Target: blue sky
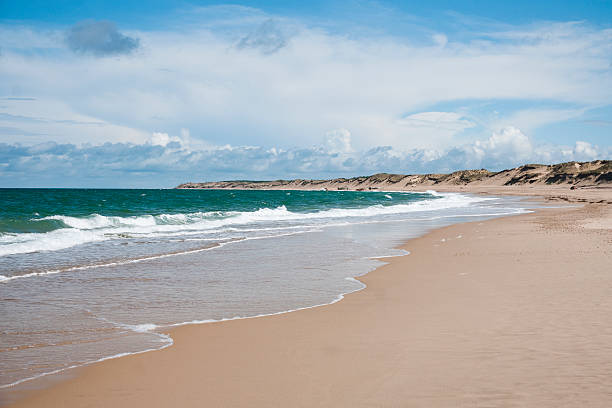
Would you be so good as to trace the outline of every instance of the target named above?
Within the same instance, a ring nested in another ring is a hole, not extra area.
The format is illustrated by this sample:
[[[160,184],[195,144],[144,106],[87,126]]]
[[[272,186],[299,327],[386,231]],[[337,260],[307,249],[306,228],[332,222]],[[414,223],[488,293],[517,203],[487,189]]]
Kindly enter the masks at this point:
[[[456,13],[511,24],[527,24],[536,21],[575,21],[586,20],[594,24],[608,25],[612,17],[611,2],[607,0],[563,1],[544,0],[536,2],[527,0],[506,1],[476,0],[386,1],[374,2],[352,1],[294,1],[279,0],[275,1],[253,1],[229,2],[225,4],[237,4],[262,10],[268,13],[294,17],[333,18],[345,18],[361,14],[366,17],[372,9],[386,9],[393,13],[398,12],[431,19],[434,23],[443,20],[440,15],[446,13]],[[3,20],[30,21],[37,23],[72,24],[76,20],[95,18],[112,20],[119,23],[141,28],[152,28],[159,19],[171,14],[199,6],[203,7],[224,4],[216,1],[178,1],[150,0],[146,2],[130,0],[112,3],[106,0],[84,0],[80,1],[64,0],[49,1],[45,0],[16,1],[4,0],[0,5]]]
[[[308,2],[267,1],[231,3],[182,1],[119,2],[89,1],[5,1],[0,2],[0,186],[97,187],[169,187],[184,181],[231,179],[310,178],[364,175],[383,171],[404,173],[450,171],[467,167],[497,170],[529,162],[605,159],[612,158],[612,1],[557,2],[445,1],[413,2],[354,1]]]

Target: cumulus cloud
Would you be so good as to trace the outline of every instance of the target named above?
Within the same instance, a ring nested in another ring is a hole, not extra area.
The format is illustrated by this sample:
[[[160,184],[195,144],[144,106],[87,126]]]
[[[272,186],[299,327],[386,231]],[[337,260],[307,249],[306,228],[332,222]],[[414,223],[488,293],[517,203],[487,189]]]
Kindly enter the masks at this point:
[[[120,33],[114,23],[107,21],[100,21],[86,20],[76,24],[69,29],[66,35],[66,43],[71,50],[78,53],[89,54],[97,56],[101,56],[129,54],[136,50],[139,46],[139,39]]]
[[[349,130],[345,129],[338,129],[326,133],[325,138],[325,146],[326,150],[332,153],[348,153],[352,151],[351,140],[351,134]]]
[[[174,143],[178,143],[180,145],[181,141],[180,138],[176,137],[172,137],[170,136],[166,133],[158,132],[154,132],[151,137],[150,143],[154,146],[160,146],[165,147],[174,142]]]
[[[587,142],[581,141],[576,141],[575,147],[571,153],[570,151],[570,156],[574,157],[578,157],[584,160],[592,160],[598,157],[599,153],[598,149],[594,146]]]
[[[307,148],[267,148],[259,146],[192,146],[189,142],[189,132],[185,129],[179,137],[160,132],[153,134],[149,141],[142,144],[122,143],[106,143],[99,146],[66,144],[48,142],[30,146],[0,143],[0,184],[6,186],[83,186],[168,187],[188,181],[235,179],[321,178],[372,174],[378,172],[412,173],[445,172],[469,168],[485,168],[499,170],[527,163],[550,163],[573,160],[612,159],[612,149],[580,141],[573,146],[547,146],[535,145],[517,128],[506,128],[492,134],[489,138],[443,150],[419,149],[399,150],[389,146],[380,146],[364,150],[354,150],[350,144],[350,133],[345,129],[329,132],[324,139],[324,145]]]
[[[503,129],[499,132],[495,132],[489,139],[483,142],[477,140],[474,145],[475,150],[482,156],[487,156],[495,158],[504,158],[511,161],[516,162],[527,159],[532,155],[533,147],[529,138],[520,130],[511,126]]]

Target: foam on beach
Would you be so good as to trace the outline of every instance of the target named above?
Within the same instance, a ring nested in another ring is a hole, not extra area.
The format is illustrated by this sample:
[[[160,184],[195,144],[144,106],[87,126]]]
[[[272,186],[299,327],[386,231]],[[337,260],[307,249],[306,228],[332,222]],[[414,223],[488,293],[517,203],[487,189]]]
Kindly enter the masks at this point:
[[[304,220],[348,219],[412,213],[464,207],[491,199],[489,198],[449,193],[442,195],[432,192],[426,192],[434,198],[405,204],[387,205],[378,204],[362,208],[333,208],[321,211],[303,212],[291,212],[283,205],[273,208],[261,208],[255,211],[219,211],[133,216],[124,217],[95,214],[78,217],[74,216],[56,215],[31,219],[33,223],[52,220],[60,223],[60,228],[51,231],[39,233],[5,233],[0,236],[0,256],[43,251],[56,251],[87,243],[134,237],[160,237],[181,234],[215,232],[220,229],[232,226],[258,225],[275,222],[279,223]],[[392,197],[385,193],[384,198]]]

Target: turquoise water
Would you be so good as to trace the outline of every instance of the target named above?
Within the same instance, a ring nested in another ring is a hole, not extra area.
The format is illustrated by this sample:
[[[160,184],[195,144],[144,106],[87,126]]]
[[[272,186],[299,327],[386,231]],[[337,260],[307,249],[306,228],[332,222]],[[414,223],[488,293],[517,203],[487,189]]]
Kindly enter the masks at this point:
[[[253,212],[263,208],[274,209],[284,206],[289,212],[306,213],[342,208],[351,209],[364,208],[375,205],[388,206],[417,201],[424,198],[433,198],[429,193],[395,194],[392,199],[389,193],[375,192],[352,192],[294,191],[290,192],[276,191],[181,190],[68,189],[0,189],[0,204],[2,208],[0,215],[0,233],[48,232],[61,228],[71,227],[59,219],[48,219],[53,216],[86,217],[96,214],[104,216],[129,217],[170,214],[190,214],[208,212],[211,219],[223,217],[223,213],[238,212]]]
[[[0,322],[0,390],[10,388],[29,379],[122,354],[162,348],[173,344],[165,332],[171,326],[277,313],[331,303],[364,286],[354,278],[382,265],[381,257],[405,255],[394,247],[435,227],[525,211],[520,200],[457,194],[381,192],[167,190],[1,189],[0,191]]]
[[[428,198],[433,199],[439,198],[426,193],[402,194],[350,192],[257,191],[185,190],[99,190],[69,189],[0,189],[0,200],[3,210],[0,214],[0,255],[6,255],[63,249],[90,242],[106,240],[114,237],[149,236],[226,227],[233,224],[253,223],[259,221],[281,221],[292,217],[331,218],[344,210],[353,211],[357,216],[362,211],[373,213],[400,210],[399,204],[408,204]]]

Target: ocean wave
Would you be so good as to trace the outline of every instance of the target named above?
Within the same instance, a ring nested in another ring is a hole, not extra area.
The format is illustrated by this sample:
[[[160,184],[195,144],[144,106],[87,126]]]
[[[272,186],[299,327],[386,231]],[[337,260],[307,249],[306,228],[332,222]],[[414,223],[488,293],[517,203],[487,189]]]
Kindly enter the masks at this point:
[[[63,228],[43,233],[13,233],[0,236],[0,256],[45,251],[55,251],[83,244],[133,236],[169,236],[184,233],[202,233],[213,232],[222,228],[243,225],[253,225],[261,227],[274,223],[300,222],[304,220],[318,220],[323,224],[329,219],[348,219],[358,217],[373,217],[423,211],[434,211],[467,206],[492,199],[451,193],[442,195],[435,198],[403,204],[385,205],[379,204],[361,208],[335,208],[310,212],[291,212],[284,205],[274,208],[262,208],[251,212],[223,211],[133,216],[107,216],[96,214],[80,217],[56,215],[30,220],[34,222],[54,220],[63,224]]]
[[[54,251],[67,248],[84,243],[102,241],[109,238],[102,234],[91,231],[65,228],[43,233],[26,233],[6,235],[0,237],[0,256],[35,252],[42,251]]]
[[[173,252],[152,255],[135,258],[84,265],[73,266],[64,268],[33,272],[20,275],[6,276],[0,274],[0,283],[20,279],[35,277],[41,277],[51,275],[56,275],[61,273],[100,268],[131,264],[165,258],[191,254],[217,249],[229,244],[243,241],[265,239],[302,234],[313,230],[308,230],[296,231],[272,235],[236,238],[218,242],[212,245],[204,247]]]

